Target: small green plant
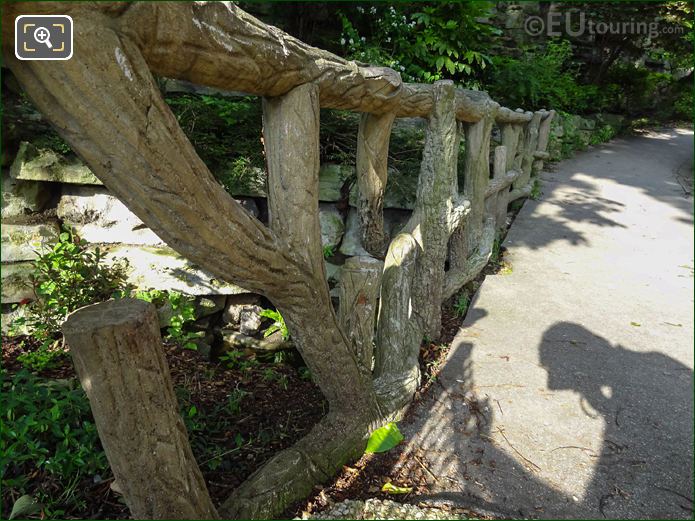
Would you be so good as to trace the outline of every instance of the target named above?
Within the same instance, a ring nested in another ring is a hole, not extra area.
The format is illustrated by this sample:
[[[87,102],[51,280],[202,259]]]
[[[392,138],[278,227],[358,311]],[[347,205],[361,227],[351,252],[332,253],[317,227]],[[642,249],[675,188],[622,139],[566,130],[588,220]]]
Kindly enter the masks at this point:
[[[70,230],[60,233],[58,241],[47,251],[38,254],[31,277],[33,288],[38,300],[27,305],[25,316],[17,318],[12,326],[14,330],[27,329],[32,337],[40,342],[39,347],[18,357],[19,361],[26,367],[36,370],[41,370],[56,364],[65,353],[61,340],[60,328],[68,314],[80,307],[124,296],[130,288],[126,281],[127,260],[117,260],[107,263],[102,252],[98,247],[93,250],[87,248],[87,244]]]
[[[92,483],[95,476],[107,477],[109,470],[107,459],[101,447],[88,400],[76,379],[62,380],[45,380],[24,369],[13,375],[1,369],[3,399],[3,420],[0,424],[0,483],[3,489],[3,494],[15,497],[25,494],[32,495],[43,505],[45,516],[64,518],[66,513],[83,507],[85,500],[81,484],[84,479]],[[45,480],[46,475],[50,476],[53,483],[49,488],[37,486]]]
[[[185,326],[195,320],[195,305],[192,297],[176,291],[166,291],[154,289],[135,291],[132,296],[138,299],[153,303],[158,308],[165,306],[169,315],[167,329],[166,339],[177,343],[186,349],[197,350],[197,345],[192,341],[196,338],[196,334],[185,330]]]
[[[274,322],[264,330],[264,337],[267,337],[276,332],[281,331],[282,339],[286,341],[289,340],[290,336],[288,329],[282,316],[279,311],[270,309],[263,309],[259,316],[272,320]]]
[[[539,201],[542,196],[542,189],[540,181],[538,178],[535,178],[532,185],[531,191],[529,195],[530,198],[537,201],[538,199]]]
[[[492,251],[490,257],[490,262],[494,264],[500,263],[501,255],[501,244],[502,242],[500,237],[496,236],[492,247]]]
[[[616,134],[615,130],[612,126],[607,124],[601,127],[593,132],[590,138],[590,144],[595,145],[606,142],[613,138]]]
[[[323,246],[323,255],[324,259],[327,259],[331,257],[335,254],[334,247],[335,246],[330,245],[327,245]]]
[[[470,301],[468,296],[466,294],[462,294],[458,297],[457,301],[454,305],[454,309],[457,315],[461,317],[465,316],[469,306]]]

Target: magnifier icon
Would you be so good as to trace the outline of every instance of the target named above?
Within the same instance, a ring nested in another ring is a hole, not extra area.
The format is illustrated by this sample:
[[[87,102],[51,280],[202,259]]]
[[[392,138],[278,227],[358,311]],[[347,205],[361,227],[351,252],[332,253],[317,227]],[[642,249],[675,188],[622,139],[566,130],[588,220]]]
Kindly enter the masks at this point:
[[[41,26],[34,31],[34,37],[37,42],[44,44],[50,49],[52,49],[52,45],[50,42],[50,33],[45,27]]]

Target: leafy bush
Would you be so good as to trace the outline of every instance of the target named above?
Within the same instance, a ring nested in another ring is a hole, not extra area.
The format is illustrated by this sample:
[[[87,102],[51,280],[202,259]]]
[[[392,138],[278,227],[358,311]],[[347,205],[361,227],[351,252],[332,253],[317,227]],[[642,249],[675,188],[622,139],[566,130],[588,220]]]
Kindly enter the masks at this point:
[[[512,108],[521,107],[528,109],[552,108],[577,113],[600,110],[599,91],[595,85],[581,85],[578,80],[579,74],[578,66],[572,59],[572,47],[568,40],[549,41],[543,53],[535,48],[526,50],[520,59],[504,56],[493,57],[490,71],[488,88],[493,98]]]
[[[154,289],[135,291],[132,297],[152,303],[159,308],[166,305],[168,317],[167,334],[165,338],[175,342],[187,349],[196,350],[197,347],[193,340],[197,336],[193,333],[185,330],[185,325],[196,320],[195,311],[195,303],[194,298],[176,291],[170,291]]]
[[[340,13],[343,29],[341,41],[349,58],[372,64],[393,67],[407,81],[432,82],[446,77],[461,83],[470,83],[476,72],[485,68],[491,60],[484,52],[491,35],[500,34],[499,30],[480,20],[490,13],[491,2],[471,3],[443,3],[432,5],[371,5],[368,10],[360,6],[352,10]]]
[[[37,370],[52,366],[65,352],[60,345],[60,327],[69,313],[81,307],[124,295],[129,289],[126,279],[127,261],[117,261],[107,265],[100,249],[88,250],[87,243],[70,231],[65,231],[60,234],[58,242],[48,251],[40,254],[34,262],[34,268],[31,279],[37,300],[28,305],[27,312],[24,317],[18,317],[13,325],[13,329],[26,328],[31,332],[31,336],[41,342],[39,349],[20,355],[19,359],[25,366]]]
[[[463,317],[466,313],[468,309],[470,302],[469,297],[465,294],[461,294],[454,305],[454,310],[458,316]]]
[[[3,494],[7,497],[30,493],[45,505],[48,516],[60,517],[69,509],[83,507],[84,499],[79,484],[82,479],[93,479],[97,474],[103,478],[108,471],[108,463],[101,447],[87,398],[76,380],[43,380],[24,369],[12,377],[5,370],[1,371],[4,400],[4,418],[0,426],[0,470]],[[40,482],[46,483],[46,475],[50,481],[58,482],[59,486],[38,488],[36,484]]]
[[[290,337],[289,331],[282,316],[279,311],[268,309],[264,309],[260,314],[261,317],[268,318],[274,322],[264,330],[264,337],[267,337],[280,330],[283,340],[287,341]]]

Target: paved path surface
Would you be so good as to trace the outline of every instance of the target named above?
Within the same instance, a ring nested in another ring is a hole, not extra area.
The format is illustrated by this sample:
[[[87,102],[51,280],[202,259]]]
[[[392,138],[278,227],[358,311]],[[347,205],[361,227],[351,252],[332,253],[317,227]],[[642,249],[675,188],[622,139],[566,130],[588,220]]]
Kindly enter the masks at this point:
[[[681,185],[693,155],[693,131],[674,130],[617,140],[581,153],[543,176],[543,199],[525,203],[505,242],[512,274],[487,276],[455,341],[439,382],[418,406],[403,429],[410,446],[438,477],[431,499],[483,506],[513,516],[552,518],[692,518],[693,472],[693,248],[692,199]]]

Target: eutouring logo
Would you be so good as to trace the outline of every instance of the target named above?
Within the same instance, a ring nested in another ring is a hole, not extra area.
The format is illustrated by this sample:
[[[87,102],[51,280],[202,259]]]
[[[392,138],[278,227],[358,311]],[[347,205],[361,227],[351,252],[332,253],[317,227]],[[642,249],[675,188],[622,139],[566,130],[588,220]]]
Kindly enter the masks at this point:
[[[589,35],[621,34],[630,35],[643,35],[652,39],[661,34],[683,34],[683,28],[666,24],[661,24],[657,21],[645,22],[632,19],[608,21],[596,21],[587,18],[586,13],[578,9],[574,8],[564,11],[550,11],[545,18],[538,16],[528,16],[524,23],[524,29],[527,34],[534,36],[545,35],[549,37],[567,35],[574,37]]]

